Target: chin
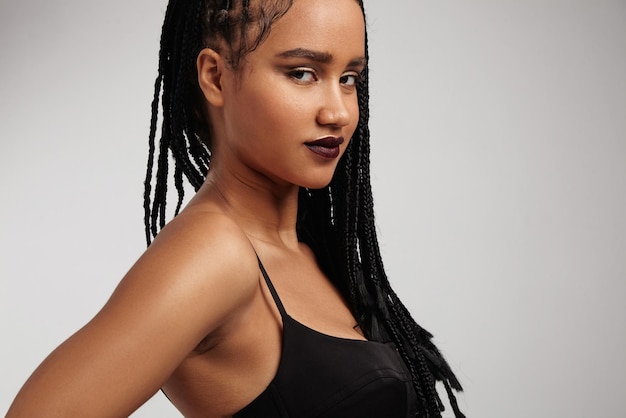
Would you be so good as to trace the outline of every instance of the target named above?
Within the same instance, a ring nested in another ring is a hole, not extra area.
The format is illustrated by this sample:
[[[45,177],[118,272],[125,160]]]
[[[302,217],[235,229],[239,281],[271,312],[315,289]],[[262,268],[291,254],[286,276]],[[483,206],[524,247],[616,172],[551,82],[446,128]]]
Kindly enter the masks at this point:
[[[300,185],[302,187],[309,189],[322,189],[328,186],[332,180],[332,176],[331,176],[324,178],[320,178],[306,182]]]
[[[334,177],[337,166],[335,165],[323,167],[317,167],[305,172],[300,172],[298,178],[294,178],[294,183],[301,187],[309,189],[322,189],[328,186]]]

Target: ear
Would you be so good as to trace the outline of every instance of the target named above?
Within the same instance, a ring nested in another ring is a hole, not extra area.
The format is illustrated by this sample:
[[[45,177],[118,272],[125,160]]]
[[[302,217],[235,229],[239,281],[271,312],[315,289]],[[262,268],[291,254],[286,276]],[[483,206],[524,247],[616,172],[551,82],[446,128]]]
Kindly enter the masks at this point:
[[[214,50],[209,48],[202,49],[198,56],[196,66],[197,64],[198,82],[204,96],[211,105],[218,107],[223,106],[224,100],[222,87],[221,83],[224,69],[224,61],[220,54]]]

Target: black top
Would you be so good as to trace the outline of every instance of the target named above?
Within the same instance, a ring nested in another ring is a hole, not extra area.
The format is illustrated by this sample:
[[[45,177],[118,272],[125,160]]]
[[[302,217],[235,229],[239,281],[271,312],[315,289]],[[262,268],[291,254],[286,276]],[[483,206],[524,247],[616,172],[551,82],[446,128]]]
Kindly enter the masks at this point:
[[[235,418],[250,417],[292,417],[296,418],[319,417],[369,417],[404,418],[415,416],[416,397],[412,384],[411,377],[393,343],[383,343],[335,337],[318,332],[296,321],[287,314],[263,266],[259,260],[260,268],[282,318],[283,328],[281,357],[277,373],[267,388],[251,403],[234,415]]]

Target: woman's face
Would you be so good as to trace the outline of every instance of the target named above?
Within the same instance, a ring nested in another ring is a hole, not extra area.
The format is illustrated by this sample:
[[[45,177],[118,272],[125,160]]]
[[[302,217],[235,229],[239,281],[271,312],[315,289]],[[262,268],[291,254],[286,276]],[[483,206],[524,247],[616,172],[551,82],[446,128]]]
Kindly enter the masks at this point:
[[[356,84],[365,64],[364,38],[365,34],[364,20],[360,7],[355,0],[295,0],[289,11],[274,24],[268,38],[254,51],[247,55],[238,72],[225,69],[221,82],[224,103],[212,115],[213,123],[218,119],[216,161],[227,162],[230,170],[239,170],[239,174],[258,176],[277,184],[291,184],[311,188],[323,188],[330,182],[337,164],[356,128],[359,115]]]

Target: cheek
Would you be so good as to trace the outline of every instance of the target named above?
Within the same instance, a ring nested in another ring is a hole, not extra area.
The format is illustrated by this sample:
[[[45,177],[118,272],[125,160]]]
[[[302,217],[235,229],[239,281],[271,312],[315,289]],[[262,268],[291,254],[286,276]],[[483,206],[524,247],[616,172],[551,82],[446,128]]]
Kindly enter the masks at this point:
[[[252,126],[258,131],[279,129],[288,124],[302,110],[302,104],[298,102],[290,92],[280,90],[280,88],[273,87],[277,84],[269,81],[260,83],[254,88],[250,88],[247,94],[240,98],[239,103],[239,109],[246,109],[241,115],[245,125]]]
[[[226,117],[227,119],[229,136],[234,140],[243,140],[259,134],[264,129],[268,119],[268,106],[274,106],[268,102],[268,98],[260,91],[246,87],[246,91],[239,91],[231,100],[228,108]]]

